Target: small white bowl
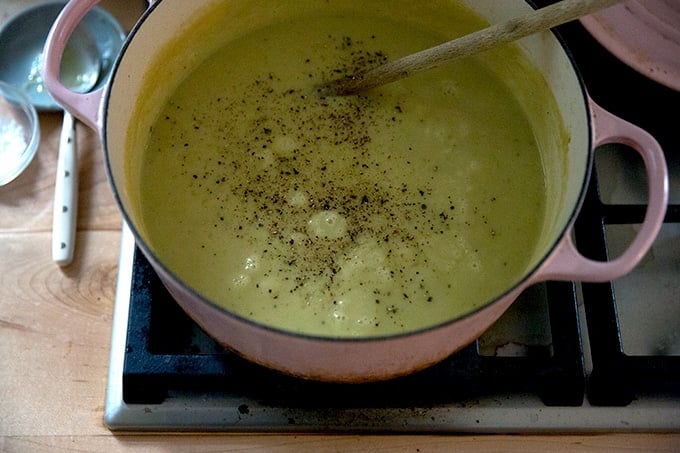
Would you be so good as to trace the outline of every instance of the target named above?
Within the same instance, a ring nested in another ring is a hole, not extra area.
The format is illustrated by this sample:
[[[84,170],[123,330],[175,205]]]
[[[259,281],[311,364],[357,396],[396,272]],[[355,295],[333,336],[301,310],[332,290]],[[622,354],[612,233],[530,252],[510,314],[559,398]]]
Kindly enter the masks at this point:
[[[28,99],[25,94],[10,85],[0,81],[0,186],[7,184],[16,178],[31,162],[38,148],[40,137],[38,117],[35,109]]]

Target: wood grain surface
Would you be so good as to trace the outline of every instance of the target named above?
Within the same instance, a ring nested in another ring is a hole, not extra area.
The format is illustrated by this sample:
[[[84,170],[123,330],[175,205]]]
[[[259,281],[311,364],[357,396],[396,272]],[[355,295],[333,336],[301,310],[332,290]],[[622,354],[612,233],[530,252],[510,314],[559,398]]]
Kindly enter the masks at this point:
[[[26,172],[10,184],[0,188],[0,452],[139,451],[159,452],[174,451],[216,452],[240,451],[313,451],[324,452],[369,450],[374,452],[481,451],[680,451],[680,435],[647,433],[583,435],[464,435],[460,436],[278,435],[154,434],[112,433],[102,424],[121,221],[106,175],[102,150],[96,134],[79,123],[77,130],[80,179],[77,242],[74,263],[62,269],[52,262],[50,248],[54,173],[61,114],[40,114],[42,141],[38,154]],[[108,0],[102,4],[118,16],[128,29],[134,22],[142,6],[140,1]],[[1,0],[0,21],[37,0]]]

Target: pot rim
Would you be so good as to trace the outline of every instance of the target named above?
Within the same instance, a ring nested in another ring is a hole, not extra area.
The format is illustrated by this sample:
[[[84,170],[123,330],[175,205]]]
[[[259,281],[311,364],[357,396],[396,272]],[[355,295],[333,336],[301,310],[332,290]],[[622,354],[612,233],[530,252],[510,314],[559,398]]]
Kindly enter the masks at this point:
[[[105,86],[101,106],[101,135],[105,158],[105,165],[114,197],[121,211],[124,221],[132,232],[137,246],[141,249],[156,271],[160,271],[179,285],[186,291],[202,303],[207,305],[224,315],[255,328],[281,335],[321,342],[342,342],[347,344],[381,342],[419,335],[444,328],[462,320],[473,316],[500,302],[514,292],[525,289],[533,284],[547,280],[540,273],[541,267],[554,255],[576,219],[583,203],[592,172],[594,148],[593,143],[593,119],[589,109],[590,101],[583,78],[577,67],[573,56],[559,32],[553,29],[550,30],[552,37],[557,40],[578,82],[583,112],[586,118],[588,146],[586,152],[584,174],[579,177],[581,184],[578,195],[567,220],[546,250],[533,266],[526,270],[524,275],[498,295],[461,315],[421,328],[390,334],[367,336],[325,336],[293,331],[272,326],[246,317],[234,312],[204,296],[180,278],[161,260],[155,254],[139,232],[130,213],[122,201],[119,190],[115,182],[109,153],[107,135],[108,109],[111,93],[111,87],[115,85],[119,67],[130,44],[152,14],[164,1],[157,0],[148,7],[133,27],[123,45],[112,69],[112,73],[109,83]],[[533,8],[537,7],[532,0],[525,0]]]

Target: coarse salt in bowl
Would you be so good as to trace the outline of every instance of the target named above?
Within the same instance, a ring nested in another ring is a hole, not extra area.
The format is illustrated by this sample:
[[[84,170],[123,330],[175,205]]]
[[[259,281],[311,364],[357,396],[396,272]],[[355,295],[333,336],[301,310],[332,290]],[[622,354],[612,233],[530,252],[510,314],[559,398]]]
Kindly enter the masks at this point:
[[[19,90],[6,83],[0,81],[0,186],[7,184],[16,178],[30,163],[34,157],[40,141],[39,123],[36,110],[25,95]]]

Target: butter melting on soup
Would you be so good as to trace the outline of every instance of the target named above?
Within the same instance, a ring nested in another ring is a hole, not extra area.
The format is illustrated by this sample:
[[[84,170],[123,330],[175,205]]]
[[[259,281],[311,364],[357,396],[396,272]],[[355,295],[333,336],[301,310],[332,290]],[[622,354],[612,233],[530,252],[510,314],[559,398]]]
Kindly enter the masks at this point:
[[[323,82],[441,42],[442,38],[424,30],[370,17],[313,16],[259,30],[230,43],[190,73],[170,98],[153,126],[144,157],[140,190],[144,228],[155,254],[184,281],[211,300],[240,315],[277,328],[322,336],[379,336],[418,329],[454,319],[497,297],[524,273],[541,226],[544,209],[544,179],[539,152],[526,116],[501,79],[473,58],[356,96],[322,98],[314,90]]]

